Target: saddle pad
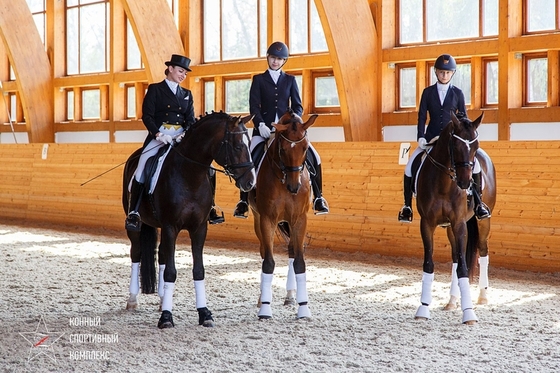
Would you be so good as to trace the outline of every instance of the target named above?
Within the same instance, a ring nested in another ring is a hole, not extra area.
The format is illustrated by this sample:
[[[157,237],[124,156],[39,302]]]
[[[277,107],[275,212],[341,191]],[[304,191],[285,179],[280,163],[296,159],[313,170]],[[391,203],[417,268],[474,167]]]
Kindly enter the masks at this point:
[[[148,194],[153,194],[153,190],[154,191],[157,184],[162,166],[165,160],[165,159],[171,150],[173,146],[169,146],[165,153],[158,158],[157,165],[153,175],[151,179],[150,186],[150,188]]]

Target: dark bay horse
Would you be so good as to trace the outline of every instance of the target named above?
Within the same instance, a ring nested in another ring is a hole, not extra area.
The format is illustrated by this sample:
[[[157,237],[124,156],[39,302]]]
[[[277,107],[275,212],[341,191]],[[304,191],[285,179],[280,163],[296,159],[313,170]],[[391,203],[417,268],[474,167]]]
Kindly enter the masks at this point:
[[[206,297],[204,285],[205,272],[203,262],[203,249],[207,233],[207,221],[211,207],[212,197],[211,185],[208,175],[213,160],[224,168],[224,173],[234,179],[237,187],[244,191],[254,188],[256,177],[248,146],[249,142],[248,132],[245,125],[252,117],[234,117],[222,112],[213,112],[200,118],[187,130],[179,143],[175,143],[169,152],[162,167],[159,180],[151,195],[144,195],[139,210],[142,221],[141,232],[126,231],[131,243],[130,253],[132,264],[130,294],[127,304],[127,309],[136,308],[139,288],[138,277],[138,267],[140,267],[142,293],[154,293],[156,281],[155,260],[155,252],[157,241],[157,228],[160,228],[161,234],[158,253],[159,271],[158,293],[161,299],[161,307],[162,313],[158,323],[158,328],[166,328],[174,326],[171,312],[174,286],[177,275],[175,263],[175,249],[177,236],[181,230],[187,230],[190,236],[193,265],[192,269],[197,307],[200,325],[213,326],[211,313],[206,306]],[[142,149],[137,149],[126,162],[123,178],[123,191],[122,200],[125,214],[128,210],[128,185],[135,171],[139,155]]]
[[[316,121],[317,115],[312,115],[306,123],[297,115],[289,111],[275,124],[276,134],[265,155],[257,175],[257,187],[249,193],[249,203],[254,215],[254,227],[255,233],[260,242],[260,253],[263,260],[261,274],[259,319],[272,319],[272,282],[275,263],[273,256],[274,233],[280,221],[287,223],[289,231],[288,253],[289,257],[288,291],[296,290],[296,300],[299,305],[297,314],[298,318],[310,318],[311,314],[307,304],[308,300],[304,255],[304,241],[307,225],[307,215],[310,205],[310,180],[308,170],[304,165],[309,144],[306,130]]]
[[[462,321],[466,324],[475,324],[478,320],[473,309],[469,285],[476,262],[477,250],[479,254],[480,274],[479,280],[480,292],[479,303],[485,303],[488,283],[488,247],[487,243],[490,230],[490,219],[477,220],[474,216],[473,209],[474,202],[469,195],[475,158],[482,168],[483,192],[483,200],[492,211],[496,201],[496,179],[494,166],[489,156],[479,146],[477,130],[482,120],[482,114],[474,122],[465,117],[457,118],[452,112],[452,121],[443,129],[420,169],[417,181],[417,208],[421,218],[420,227],[424,250],[421,304],[416,314],[417,319],[430,319],[429,307],[432,299],[431,290],[434,274],[433,251],[433,235],[437,226],[446,227],[452,253],[453,267],[451,291],[451,299],[446,309],[452,308],[460,296],[463,314]]]

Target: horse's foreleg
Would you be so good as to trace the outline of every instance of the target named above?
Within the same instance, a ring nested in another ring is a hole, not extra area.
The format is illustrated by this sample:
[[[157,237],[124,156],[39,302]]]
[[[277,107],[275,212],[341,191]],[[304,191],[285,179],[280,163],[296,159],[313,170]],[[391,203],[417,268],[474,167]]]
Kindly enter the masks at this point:
[[[478,304],[488,304],[487,291],[489,285],[488,276],[488,271],[489,259],[488,255],[478,259],[480,272],[479,273],[479,293]]]
[[[195,303],[199,318],[199,325],[206,327],[214,327],[214,322],[211,311],[207,307],[207,300],[205,288],[205,270],[203,260],[203,252],[207,231],[207,226],[205,221],[204,224],[194,233],[190,232],[193,261],[193,267],[192,271],[194,284],[195,296]]]
[[[465,241],[467,234],[466,229],[466,224],[457,224],[453,227],[454,231],[456,248],[455,251],[458,255],[458,265],[457,270],[458,282],[461,298],[461,307],[463,314],[462,323],[469,325],[475,324],[478,320],[474,311],[471,294],[468,273],[468,269],[466,261],[466,241]]]
[[[453,310],[457,308],[457,304],[459,300],[460,296],[460,290],[458,284],[457,267],[457,263],[453,263],[452,268],[451,275],[450,298],[448,304],[444,308],[444,310]]]
[[[164,278],[165,264],[159,264],[158,279],[158,295],[160,298],[160,312],[162,311],[162,307],[164,292]]]
[[[128,297],[126,309],[128,310],[132,310],[136,309],[138,304],[137,300],[137,296],[139,292],[139,270],[140,262],[131,262],[131,273],[129,289],[130,296]]]
[[[304,256],[304,249],[303,245],[304,237],[304,233],[306,230],[306,222],[305,218],[301,218],[292,230],[290,240],[290,244],[294,249],[294,263],[293,263],[296,282],[296,301],[299,305],[297,315],[299,319],[312,317],[308,305],[308,295],[306,283],[306,266]]]
[[[161,240],[159,248],[159,251],[165,260],[165,266],[163,274],[163,295],[161,301],[161,307],[162,313],[158,322],[158,328],[162,329],[174,327],[174,324],[172,316],[173,300],[173,296],[177,274],[175,263],[175,244],[176,236],[171,228],[167,227],[161,229]],[[160,261],[160,270],[162,265]]]
[[[258,313],[259,319],[272,319],[272,314],[271,304],[272,298],[272,286],[273,274],[275,266],[275,262],[273,256],[273,241],[274,237],[273,234],[275,230],[275,223],[270,223],[261,218],[260,224],[261,242],[260,248],[262,259],[262,266],[260,290],[261,291],[260,298],[260,307]]]
[[[415,319],[429,319],[430,315],[429,306],[432,300],[432,285],[434,278],[433,249],[433,236],[435,227],[431,227],[423,217],[420,222],[420,226],[424,249],[424,257],[422,281],[421,304],[416,312]]]
[[[293,264],[295,258],[289,258],[288,263],[288,269],[286,285],[286,297],[283,305],[289,305],[291,306],[296,304],[296,279]]]

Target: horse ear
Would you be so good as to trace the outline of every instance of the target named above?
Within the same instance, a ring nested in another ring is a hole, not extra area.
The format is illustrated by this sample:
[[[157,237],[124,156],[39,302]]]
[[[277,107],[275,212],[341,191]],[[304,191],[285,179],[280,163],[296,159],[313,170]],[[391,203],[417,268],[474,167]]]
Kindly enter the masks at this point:
[[[272,124],[276,129],[277,132],[279,132],[287,130],[291,123],[289,122],[287,123],[272,123]]]
[[[454,111],[450,111],[450,114],[451,120],[455,125],[459,125],[459,120],[456,115]]]
[[[484,112],[482,112],[480,116],[474,121],[473,120],[472,125],[476,128],[478,128],[482,121],[483,115],[484,117]]]
[[[317,114],[314,114],[309,117],[309,118],[304,124],[303,129],[306,130],[313,125],[318,116]]]
[[[244,116],[246,117],[241,118],[241,122],[244,124],[245,124],[252,120],[254,116],[255,115],[248,114],[250,115]]]

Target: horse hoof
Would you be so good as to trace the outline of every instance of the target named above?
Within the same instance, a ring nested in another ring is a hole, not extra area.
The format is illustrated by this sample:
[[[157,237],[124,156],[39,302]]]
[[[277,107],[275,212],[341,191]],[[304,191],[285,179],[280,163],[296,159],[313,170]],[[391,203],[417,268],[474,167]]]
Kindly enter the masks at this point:
[[[311,313],[307,304],[305,304],[299,306],[297,315],[298,319],[308,319],[311,317]]]
[[[213,327],[214,325],[214,320],[213,320],[211,311],[207,308],[205,307],[203,308],[199,308],[197,309],[199,316],[199,325],[201,325],[205,327]]]
[[[169,311],[163,311],[161,316],[158,322],[158,328],[161,329],[170,328],[174,327],[174,324],[171,312]]]
[[[453,303],[449,303],[445,306],[444,306],[443,310],[448,311],[457,309],[457,304]]]
[[[295,298],[287,297],[286,297],[284,302],[284,306],[294,306],[296,305],[296,301]]]
[[[473,309],[472,308],[468,308],[463,311],[463,316],[462,320],[463,324],[469,325],[473,325],[477,323],[478,321],[478,319]]]
[[[266,303],[262,304],[261,303],[261,307],[259,310],[258,315],[259,319],[272,319],[272,312],[270,304]]]
[[[430,311],[428,306],[426,305],[421,305],[418,309],[416,313],[415,318],[417,320],[426,320],[430,319]]]
[[[488,304],[488,300],[487,298],[483,298],[479,297],[478,300],[478,302],[476,302],[480,305],[484,305]]]
[[[136,302],[132,303],[128,303],[127,301],[126,310],[128,311],[132,311],[137,309],[138,303]]]

